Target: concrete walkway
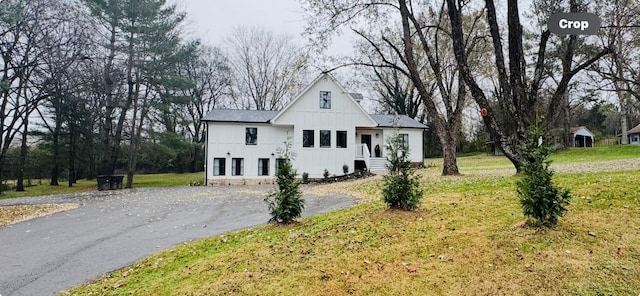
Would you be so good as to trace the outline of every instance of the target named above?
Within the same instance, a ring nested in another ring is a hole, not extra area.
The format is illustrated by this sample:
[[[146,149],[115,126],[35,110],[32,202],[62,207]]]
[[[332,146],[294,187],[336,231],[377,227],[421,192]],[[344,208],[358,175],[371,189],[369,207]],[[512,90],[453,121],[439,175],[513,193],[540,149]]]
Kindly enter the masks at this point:
[[[56,196],[0,200],[0,205],[54,203],[79,203],[80,208],[0,228],[0,296],[12,296],[53,295],[60,291],[86,282],[106,273],[128,265],[149,254],[183,242],[262,224],[270,218],[262,198],[273,186],[226,186],[222,187],[193,187],[161,188],[108,191]],[[305,216],[346,208],[355,204],[357,200],[348,196],[335,196],[329,197],[305,196]]]

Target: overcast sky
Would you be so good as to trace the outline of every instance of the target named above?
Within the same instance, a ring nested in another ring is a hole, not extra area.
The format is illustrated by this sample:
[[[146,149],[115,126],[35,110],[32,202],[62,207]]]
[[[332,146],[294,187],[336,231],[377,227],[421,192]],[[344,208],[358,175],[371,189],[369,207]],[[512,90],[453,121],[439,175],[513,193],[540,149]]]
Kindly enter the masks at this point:
[[[223,38],[230,35],[235,27],[246,26],[258,26],[277,34],[284,33],[292,35],[298,39],[303,40],[299,37],[304,27],[304,21],[301,7],[297,0],[174,0],[180,9],[186,11],[188,15],[188,23],[192,33],[210,45],[219,45]]]

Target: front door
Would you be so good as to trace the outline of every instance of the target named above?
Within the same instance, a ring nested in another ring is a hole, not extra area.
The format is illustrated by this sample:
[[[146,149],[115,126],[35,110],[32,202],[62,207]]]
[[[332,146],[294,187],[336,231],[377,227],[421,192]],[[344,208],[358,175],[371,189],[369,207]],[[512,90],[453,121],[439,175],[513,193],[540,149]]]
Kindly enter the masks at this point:
[[[372,151],[371,148],[371,135],[369,134],[362,134],[361,137],[361,144],[366,144],[370,154],[370,156]]]

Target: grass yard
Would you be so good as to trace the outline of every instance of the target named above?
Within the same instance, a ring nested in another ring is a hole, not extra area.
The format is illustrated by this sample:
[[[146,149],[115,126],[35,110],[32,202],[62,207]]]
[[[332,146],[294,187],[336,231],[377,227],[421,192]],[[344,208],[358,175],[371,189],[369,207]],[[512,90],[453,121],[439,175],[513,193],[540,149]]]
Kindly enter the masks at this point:
[[[233,232],[177,246],[150,256],[134,264],[61,294],[70,295],[401,295],[640,295],[640,191],[637,184],[638,168],[599,172],[558,173],[554,181],[571,189],[573,196],[569,211],[552,230],[521,227],[524,220],[515,191],[516,177],[505,158],[473,156],[459,161],[463,176],[441,177],[438,165],[420,171],[426,192],[419,211],[409,212],[388,210],[380,200],[380,177],[315,187],[311,191],[349,191],[366,201],[349,209],[300,220],[297,224],[285,226],[269,225]],[[636,161],[640,156],[640,148],[612,147],[615,151],[597,148],[590,150],[572,150],[552,156],[559,165],[584,164],[592,160],[612,161],[623,159]]]
[[[43,185],[38,185],[27,187],[25,192],[5,191],[0,195],[0,199],[24,197],[29,196],[38,196],[93,191],[97,190],[96,180],[91,180],[81,179],[72,187],[68,187],[66,182],[61,181],[59,186],[52,186],[48,185],[48,180],[42,180]],[[194,181],[201,181],[204,177],[203,172],[197,173],[175,174],[142,174],[134,176],[133,188],[153,187],[176,186],[185,186]],[[126,183],[126,176],[124,181]],[[31,181],[35,183],[38,181]]]

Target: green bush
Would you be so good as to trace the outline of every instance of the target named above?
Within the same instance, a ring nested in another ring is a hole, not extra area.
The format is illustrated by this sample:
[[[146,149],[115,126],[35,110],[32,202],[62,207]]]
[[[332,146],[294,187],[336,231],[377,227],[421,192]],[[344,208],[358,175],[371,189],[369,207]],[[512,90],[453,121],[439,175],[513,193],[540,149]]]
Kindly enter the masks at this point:
[[[524,215],[528,218],[529,224],[534,225],[552,226],[557,224],[558,218],[566,213],[567,209],[564,207],[569,204],[571,196],[569,190],[560,188],[553,184],[552,178],[554,173],[549,169],[550,160],[546,160],[554,149],[551,141],[544,141],[540,144],[539,139],[543,138],[544,132],[539,123],[530,129],[525,146],[526,161],[522,168],[523,177],[516,182],[517,187],[517,191]]]
[[[388,172],[383,178],[383,187],[382,192],[385,203],[391,208],[406,210],[413,210],[417,208],[423,195],[423,191],[420,187],[419,181],[410,165],[408,148],[404,146],[402,140],[396,132],[387,142],[388,160],[386,167]]]
[[[310,181],[308,181],[309,177],[309,175],[307,172],[303,172],[302,177],[302,181],[305,185],[306,184]]]
[[[343,169],[343,173],[346,175],[349,171],[349,166],[346,164],[344,164],[342,168]]]
[[[302,199],[302,193],[299,188],[300,183],[296,178],[297,171],[293,167],[291,162],[294,156],[290,151],[291,145],[291,141],[286,141],[284,149],[278,149],[278,153],[282,160],[276,175],[277,190],[267,195],[264,200],[267,203],[271,218],[269,222],[283,223],[287,224],[292,222],[295,219],[301,216],[302,211],[304,208],[304,199]]]

